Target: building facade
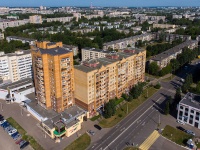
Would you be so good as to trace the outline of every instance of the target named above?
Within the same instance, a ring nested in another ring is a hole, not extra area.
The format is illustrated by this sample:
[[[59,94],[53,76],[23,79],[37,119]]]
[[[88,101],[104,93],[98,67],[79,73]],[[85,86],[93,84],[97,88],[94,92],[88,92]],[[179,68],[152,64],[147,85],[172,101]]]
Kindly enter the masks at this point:
[[[178,120],[185,123],[198,128],[200,129],[200,96],[192,93],[187,93],[184,97],[179,103],[178,108],[177,120]]]
[[[38,40],[27,38],[15,36],[8,36],[7,35],[6,40],[9,42],[13,40],[16,41],[20,41],[25,44],[25,43],[29,43],[29,45],[35,45],[35,42]]]
[[[72,51],[62,48],[62,43],[60,42],[56,43],[44,42],[36,42],[36,48],[32,48],[33,69],[34,73],[34,78],[36,94],[37,99],[39,104],[46,109],[52,109],[57,112],[61,112],[66,108],[71,107],[74,103],[74,76],[73,59],[73,55]]]
[[[47,22],[54,22],[58,21],[64,23],[69,22],[74,18],[72,17],[59,17],[57,18],[47,18]]]
[[[29,19],[25,19],[23,20],[0,20],[0,28],[3,32],[7,27],[16,27],[27,24],[29,23]]]
[[[150,63],[154,62],[158,63],[157,64],[160,68],[161,69],[165,67],[169,64],[172,59],[176,59],[179,53],[180,55],[185,47],[186,48],[193,49],[198,47],[198,41],[194,40],[189,40],[187,41],[186,41],[168,50],[166,50],[166,51],[152,57],[149,61]]]
[[[30,50],[21,50],[19,51],[15,51],[15,53],[12,53],[4,54],[4,52],[0,52],[0,77],[4,80],[10,80],[13,82],[17,81],[21,79],[28,78],[32,78],[32,59]]]
[[[0,31],[0,40],[3,40],[4,38],[4,33],[1,33]]]
[[[83,108],[88,111],[89,117],[95,115],[97,110],[104,106],[104,104],[113,98],[119,97],[124,93],[128,92],[131,87],[139,82],[143,82],[145,75],[145,71],[146,51],[142,50],[138,51],[139,50],[123,50],[123,52],[107,54],[104,58],[95,59],[87,61],[83,61],[82,65],[75,66],[75,103]]]
[[[30,23],[35,24],[42,24],[43,20],[42,22],[42,16],[40,15],[32,15],[34,16],[29,16]]]

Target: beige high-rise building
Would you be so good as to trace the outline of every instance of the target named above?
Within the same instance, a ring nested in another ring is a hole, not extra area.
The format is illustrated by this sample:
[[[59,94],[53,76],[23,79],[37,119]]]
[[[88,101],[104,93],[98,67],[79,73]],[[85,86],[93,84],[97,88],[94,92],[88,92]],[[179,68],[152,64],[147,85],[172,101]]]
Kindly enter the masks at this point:
[[[33,47],[32,50],[33,67],[34,75],[34,80],[37,100],[40,105],[47,109],[52,109],[57,112],[62,112],[64,109],[74,105],[74,76],[73,59],[73,55],[72,51],[62,48],[62,43],[60,42],[56,43],[46,42],[36,42],[37,47]]]
[[[99,108],[103,107],[105,103],[112,99],[116,97],[120,97],[124,93],[128,93],[131,87],[139,82],[143,82],[145,77],[145,72],[146,50],[132,49],[128,48],[130,49],[125,49],[118,53],[111,53],[106,55],[106,57],[85,61],[81,65],[75,66],[74,72],[75,76],[75,103],[83,108],[89,112],[89,117],[93,116]]]

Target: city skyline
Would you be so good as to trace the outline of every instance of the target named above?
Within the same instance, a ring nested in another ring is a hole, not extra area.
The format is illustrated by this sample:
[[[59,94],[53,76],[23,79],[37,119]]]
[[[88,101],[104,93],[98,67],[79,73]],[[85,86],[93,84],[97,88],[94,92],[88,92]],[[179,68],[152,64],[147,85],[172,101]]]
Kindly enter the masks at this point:
[[[49,7],[53,6],[57,7],[62,6],[88,6],[88,8],[91,4],[91,1],[93,6],[99,6],[106,7],[104,6],[113,7],[138,7],[165,6],[200,6],[200,1],[198,0],[175,0],[177,1],[172,0],[162,1],[152,0],[146,1],[148,0],[139,0],[141,1],[135,0],[123,0],[125,1],[117,0],[113,1],[113,0],[108,1],[106,0],[87,0],[83,1],[77,0],[68,0],[62,1],[64,0],[59,0],[55,1],[51,0],[45,1],[47,0],[20,0],[22,1],[11,0],[5,1],[7,0],[2,0],[0,6],[19,7],[19,6],[24,7],[34,7],[45,6]]]

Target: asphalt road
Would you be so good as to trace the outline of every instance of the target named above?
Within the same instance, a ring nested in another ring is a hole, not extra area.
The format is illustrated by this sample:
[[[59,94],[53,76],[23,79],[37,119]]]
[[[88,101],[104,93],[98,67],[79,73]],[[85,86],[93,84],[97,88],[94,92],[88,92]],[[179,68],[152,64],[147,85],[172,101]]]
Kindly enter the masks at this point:
[[[114,127],[104,136],[98,141],[97,142],[92,144],[88,149],[95,150],[109,150],[120,149],[120,150],[127,146],[129,142],[129,144],[133,144],[134,146],[138,146],[156,129],[159,122],[159,115],[163,112],[162,109],[166,99],[169,96],[174,96],[176,90],[182,83],[180,82],[180,78],[184,78],[187,74],[193,71],[195,67],[193,64],[186,69],[182,71],[179,75],[169,82],[161,82],[161,84],[163,88],[156,92],[153,96],[149,98],[141,105],[134,111],[132,112],[124,119],[118,124]]]

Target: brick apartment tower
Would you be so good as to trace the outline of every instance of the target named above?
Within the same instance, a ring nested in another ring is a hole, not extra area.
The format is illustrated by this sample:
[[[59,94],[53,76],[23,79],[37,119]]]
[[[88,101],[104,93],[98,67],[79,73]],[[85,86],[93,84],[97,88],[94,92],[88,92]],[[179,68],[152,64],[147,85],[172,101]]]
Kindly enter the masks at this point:
[[[72,51],[62,48],[62,42],[53,43],[45,41],[41,42],[36,42],[36,46],[32,48],[31,55],[32,53],[33,64],[34,80],[37,100],[38,104],[47,109],[52,109],[57,112],[62,112],[64,109],[74,105],[74,76],[73,59],[73,55]]]

